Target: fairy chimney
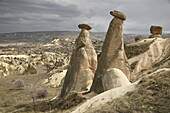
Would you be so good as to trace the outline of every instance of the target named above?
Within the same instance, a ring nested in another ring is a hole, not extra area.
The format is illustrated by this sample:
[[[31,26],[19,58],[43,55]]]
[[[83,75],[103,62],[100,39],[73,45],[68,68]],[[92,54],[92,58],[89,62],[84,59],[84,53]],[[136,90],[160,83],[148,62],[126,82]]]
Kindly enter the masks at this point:
[[[75,48],[73,51],[68,69],[64,82],[61,93],[60,97],[63,98],[70,92],[84,92],[89,91],[90,87],[91,87],[94,76],[97,66],[97,55],[93,46],[91,42],[90,35],[91,34],[87,31],[91,29],[91,28],[89,25],[85,24],[81,24],[77,26],[81,29],[81,31],[78,38],[76,39]]]
[[[126,19],[126,15],[118,11],[111,11],[110,14],[114,17],[110,23],[106,36],[102,49],[102,52],[100,58],[98,62],[98,66],[95,75],[94,80],[92,85],[91,90],[92,91],[96,93],[100,93],[104,91],[104,88],[102,84],[103,78],[106,73],[107,70],[113,68],[117,68],[121,70],[127,77],[129,80],[130,78],[130,68],[127,59],[124,49],[124,43],[123,36],[124,26],[123,24]]]

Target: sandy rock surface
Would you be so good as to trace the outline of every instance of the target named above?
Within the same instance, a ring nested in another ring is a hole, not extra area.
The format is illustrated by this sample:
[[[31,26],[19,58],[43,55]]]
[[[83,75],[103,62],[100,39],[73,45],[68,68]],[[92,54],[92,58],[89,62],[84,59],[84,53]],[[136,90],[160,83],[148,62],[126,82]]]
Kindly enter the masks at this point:
[[[103,81],[102,84],[103,82],[103,87],[105,91],[115,88],[125,86],[131,84],[125,74],[119,69],[115,68],[112,68],[107,70],[105,75],[104,76],[102,80]]]
[[[101,107],[99,106],[106,104],[108,102],[110,102],[114,99],[122,96],[128,92],[133,91],[135,89],[135,85],[138,83],[135,83],[125,86],[112,89],[104,92],[90,99],[72,112],[73,113],[85,113],[87,109],[88,110],[96,107]]]
[[[149,45],[149,49],[145,52],[139,55],[129,59],[128,61],[131,65],[136,62],[135,70],[134,68],[132,73],[135,74],[136,74],[140,72],[140,71],[145,70],[151,68],[151,66],[159,60],[159,61],[165,57],[165,56],[169,54],[168,50],[169,52],[170,50],[170,41],[169,37],[168,39],[163,39],[159,38],[157,39],[146,39],[139,42],[140,43],[148,41],[152,41],[151,40],[153,41],[153,43]]]
[[[74,91],[79,92],[88,91],[91,86],[93,80],[95,69],[96,71],[97,63],[97,55],[93,46],[91,42],[90,35],[87,29],[83,28],[86,26],[84,24],[84,26],[80,33],[78,38],[76,40],[75,45],[76,43],[75,48],[73,51],[68,69],[64,82],[61,93],[61,97],[65,97],[68,93]],[[79,28],[82,28],[82,26],[80,25],[81,27]]]
[[[130,79],[130,69],[124,49],[124,42],[123,38],[124,24],[123,26],[124,20],[115,17],[115,19],[114,17],[110,23],[106,36],[105,40],[103,45],[101,54],[98,60],[98,66],[95,75],[93,83],[91,89],[91,91],[93,91],[97,93],[100,93],[104,91],[104,89],[102,85],[102,81],[103,77],[108,69],[114,68],[118,68],[119,69]],[[114,15],[114,12],[113,13]]]

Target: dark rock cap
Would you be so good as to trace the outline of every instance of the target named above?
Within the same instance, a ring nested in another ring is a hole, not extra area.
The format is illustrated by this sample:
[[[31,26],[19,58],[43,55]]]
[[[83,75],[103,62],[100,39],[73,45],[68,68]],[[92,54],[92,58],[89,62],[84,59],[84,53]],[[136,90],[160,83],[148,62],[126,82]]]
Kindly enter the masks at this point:
[[[91,27],[87,24],[80,24],[77,26],[81,29],[91,30],[93,28]]]
[[[124,13],[114,10],[115,11],[111,11],[110,14],[113,16],[123,20],[126,20],[126,15]]]
[[[151,26],[150,31],[151,34],[162,34],[162,27],[160,26]]]

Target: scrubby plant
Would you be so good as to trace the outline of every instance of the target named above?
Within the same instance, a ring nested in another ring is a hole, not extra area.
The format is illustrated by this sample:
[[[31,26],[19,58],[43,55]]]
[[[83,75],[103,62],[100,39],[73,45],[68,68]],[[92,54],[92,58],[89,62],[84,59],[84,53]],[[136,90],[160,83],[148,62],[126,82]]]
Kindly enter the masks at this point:
[[[47,89],[43,88],[38,88],[36,91],[36,98],[45,98],[46,97],[48,93]]]
[[[25,85],[24,80],[20,79],[17,79],[13,81],[14,88],[23,88]]]

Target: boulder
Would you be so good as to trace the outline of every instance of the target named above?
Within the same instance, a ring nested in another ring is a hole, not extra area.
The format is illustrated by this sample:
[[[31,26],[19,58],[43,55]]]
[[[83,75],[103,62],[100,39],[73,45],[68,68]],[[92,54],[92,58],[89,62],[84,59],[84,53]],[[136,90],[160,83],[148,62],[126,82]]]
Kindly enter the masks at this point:
[[[91,27],[85,24],[81,24],[78,26],[81,30],[82,28],[81,32],[76,40],[75,45],[76,43],[75,48],[73,51],[68,69],[64,82],[61,93],[60,97],[63,98],[69,93],[72,92],[84,92],[89,90],[91,86],[93,80],[94,74],[96,70],[97,64],[97,55],[93,46],[90,39],[90,35],[88,31]]]
[[[95,75],[93,83],[91,89],[91,91],[93,91],[96,93],[100,93],[104,91],[104,89],[102,85],[102,81],[103,77],[106,73],[107,70],[113,68],[117,68],[121,70],[126,75],[129,80],[130,78],[130,67],[128,63],[126,55],[124,49],[123,31],[124,26],[123,25],[125,17],[124,19],[120,18],[117,18],[117,15],[111,22],[109,26],[109,28],[107,32],[105,40],[102,48],[102,52],[98,61],[98,66]],[[114,13],[115,11],[114,10],[112,16],[113,15],[120,14],[120,15],[124,13],[119,12],[118,14],[117,10],[116,13]]]
[[[52,76],[47,79],[44,79],[46,80],[42,83],[48,85],[55,87],[59,87],[61,84],[66,74],[67,70],[63,70],[63,72],[58,73],[54,73]]]
[[[162,34],[162,27],[160,26],[151,26],[150,31],[151,34]]]
[[[119,69],[115,68],[112,68],[107,70],[105,75],[103,77],[102,81],[104,90],[106,91],[114,88],[119,87],[125,86],[130,84],[129,80],[128,79],[124,73]]]
[[[80,24],[77,26],[81,29],[91,30],[92,28],[87,24]]]
[[[26,73],[35,74],[37,74],[37,70],[35,66],[31,64],[29,64],[26,70]]]
[[[19,74],[23,75],[25,71],[25,68],[21,65],[20,64],[17,68],[17,70],[19,73]]]
[[[121,20],[126,20],[126,15],[121,12],[114,10],[115,11],[111,11],[110,14],[116,18],[123,19]]]

